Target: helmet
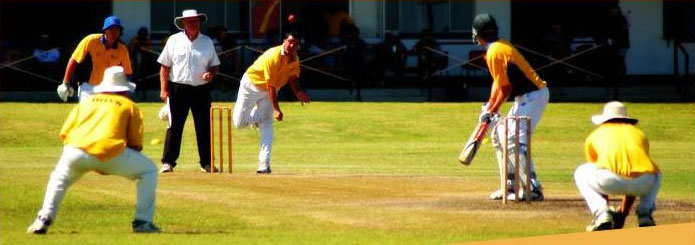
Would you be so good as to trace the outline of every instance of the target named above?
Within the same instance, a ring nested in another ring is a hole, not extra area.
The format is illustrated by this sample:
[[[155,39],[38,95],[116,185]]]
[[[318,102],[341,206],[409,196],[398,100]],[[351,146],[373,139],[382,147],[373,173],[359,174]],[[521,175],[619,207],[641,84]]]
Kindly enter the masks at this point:
[[[486,14],[481,14],[477,15],[473,21],[472,28],[473,39],[480,38],[486,40],[498,37],[498,27],[494,18],[490,14],[484,13]]]
[[[121,31],[124,29],[122,25],[121,24],[121,19],[116,16],[108,16],[104,21],[103,27],[102,28],[102,32],[109,28],[113,26],[117,26],[120,27]]]

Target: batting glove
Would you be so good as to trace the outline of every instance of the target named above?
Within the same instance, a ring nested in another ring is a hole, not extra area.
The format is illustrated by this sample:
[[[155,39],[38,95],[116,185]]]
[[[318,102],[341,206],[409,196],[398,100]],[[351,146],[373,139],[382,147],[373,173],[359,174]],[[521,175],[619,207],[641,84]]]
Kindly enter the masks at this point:
[[[482,123],[489,123],[495,119],[499,118],[499,114],[486,111],[484,111],[480,114],[479,118],[479,122]]]
[[[68,97],[72,97],[74,94],[74,89],[71,87],[66,83],[61,83],[61,85],[59,85],[57,89],[57,93],[61,100],[62,100],[65,102],[66,102]]]

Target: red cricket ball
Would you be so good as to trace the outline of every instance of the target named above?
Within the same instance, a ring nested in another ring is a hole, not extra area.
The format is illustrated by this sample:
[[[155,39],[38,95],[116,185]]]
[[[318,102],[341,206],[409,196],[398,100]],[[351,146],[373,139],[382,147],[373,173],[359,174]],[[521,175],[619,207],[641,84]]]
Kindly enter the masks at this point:
[[[292,14],[291,13],[288,17],[288,22],[294,22],[295,18],[296,17]]]

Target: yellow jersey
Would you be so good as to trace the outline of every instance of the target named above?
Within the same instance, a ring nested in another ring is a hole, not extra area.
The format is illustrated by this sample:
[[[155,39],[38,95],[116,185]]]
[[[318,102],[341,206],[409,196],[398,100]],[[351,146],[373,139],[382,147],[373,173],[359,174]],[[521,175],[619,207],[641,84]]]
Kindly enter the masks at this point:
[[[618,175],[628,178],[634,178],[646,173],[654,173],[659,172],[659,168],[649,155],[649,143],[642,131],[632,124],[624,123],[612,123],[608,122],[601,125],[592,132],[587,138],[585,142],[585,152],[587,160],[601,168],[610,170]]]
[[[539,76],[516,48],[506,40],[500,39],[489,45],[485,57],[488,68],[493,79],[493,87],[505,86],[510,84],[512,89],[510,96],[513,97],[537,90],[546,87],[546,82],[539,77]]]
[[[66,145],[82,149],[89,154],[103,162],[117,156],[122,153],[126,146],[137,150],[141,150],[143,145],[143,125],[142,121],[143,115],[137,106],[129,99],[123,96],[112,94],[105,94],[101,93],[90,97],[73,108],[63,125],[60,134],[60,138]]]
[[[270,87],[275,87],[277,91],[286,84],[290,77],[299,77],[300,72],[299,59],[296,55],[291,61],[290,56],[285,54],[281,46],[277,46],[269,49],[256,59],[254,63],[247,69],[246,74],[253,84],[266,89]]]
[[[81,64],[87,57],[89,54],[92,66],[90,77],[88,82],[92,85],[99,85],[103,78],[104,70],[109,67],[114,66],[122,66],[127,76],[133,73],[127,48],[123,43],[116,42],[113,47],[106,47],[106,46],[102,39],[103,34],[91,34],[82,39],[72,54],[71,59],[72,59]]]

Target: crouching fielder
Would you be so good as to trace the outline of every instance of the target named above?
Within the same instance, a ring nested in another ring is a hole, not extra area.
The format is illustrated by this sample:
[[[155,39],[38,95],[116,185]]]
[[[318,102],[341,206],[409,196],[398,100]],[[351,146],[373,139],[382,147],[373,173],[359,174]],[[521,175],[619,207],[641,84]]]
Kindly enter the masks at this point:
[[[234,124],[236,128],[242,128],[252,125],[258,128],[260,135],[260,143],[259,162],[257,173],[262,174],[271,174],[270,162],[273,139],[273,118],[282,122],[283,116],[277,98],[277,93],[285,84],[289,83],[298,100],[303,104],[310,102],[308,95],[300,89],[298,81],[300,71],[299,62],[296,52],[299,39],[297,32],[292,31],[286,34],[282,45],[271,48],[264,52],[247,70],[241,80],[233,115]]]
[[[643,132],[635,126],[638,120],[627,116],[627,108],[621,102],[609,102],[604,107],[603,114],[592,116],[592,122],[598,126],[587,138],[585,144],[585,151],[588,162],[579,166],[574,173],[574,177],[577,188],[586,201],[589,208],[594,217],[593,221],[586,229],[590,231],[613,229],[615,223],[622,222],[625,217],[616,217],[617,213],[608,207],[608,195],[636,196],[640,198],[640,203],[636,210],[639,226],[654,226],[655,224],[652,213],[655,208],[655,202],[661,181],[661,175],[658,167],[649,155],[649,143]],[[624,209],[625,213],[630,211]]]
[[[101,84],[94,87],[94,92],[99,93],[84,100],[72,109],[60,132],[60,138],[65,144],[62,155],[48,182],[44,202],[33,224],[28,227],[27,233],[40,234],[46,233],[50,225],[55,219],[58,208],[68,188],[77,181],[86,173],[92,171],[102,174],[112,174],[122,176],[137,181],[137,200],[135,216],[132,226],[134,232],[160,232],[152,222],[155,206],[155,191],[157,180],[157,170],[152,161],[139,152],[143,149],[143,134],[142,113],[132,101],[126,97],[126,93],[134,90],[135,84],[127,82],[123,67],[110,67],[105,70],[104,79]]]
[[[480,14],[473,20],[473,40],[479,45],[488,47],[485,58],[490,73],[493,79],[490,97],[479,118],[479,122],[490,122],[493,129],[491,133],[491,142],[495,149],[501,178],[504,161],[503,155],[504,145],[508,147],[510,155],[516,153],[515,138],[519,136],[520,155],[524,155],[527,150],[526,123],[520,125],[520,135],[513,135],[515,125],[507,125],[503,123],[499,123],[494,127],[499,116],[498,112],[503,103],[510,97],[514,97],[514,103],[506,116],[526,116],[532,119],[530,132],[534,132],[549,100],[549,93],[545,81],[541,79],[535,71],[516,48],[509,41],[498,38],[498,27],[494,18],[488,14]],[[507,172],[507,190],[497,190],[491,194],[490,199],[502,199],[502,195],[507,195],[509,199],[515,200],[513,187],[515,172],[515,163],[510,157]],[[533,161],[527,163],[525,157],[520,157],[520,169],[525,169],[526,164],[530,164],[532,187],[531,200],[540,201],[544,199],[540,183],[537,178]],[[508,142],[503,143],[504,135],[506,129],[510,130]],[[525,173],[521,172],[522,184],[527,186]]]

